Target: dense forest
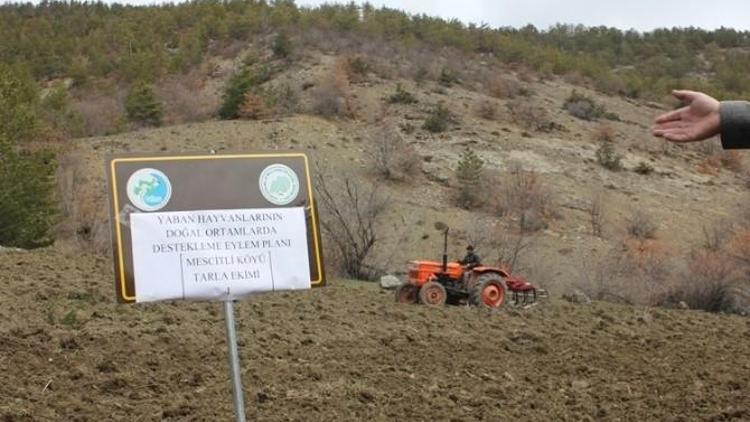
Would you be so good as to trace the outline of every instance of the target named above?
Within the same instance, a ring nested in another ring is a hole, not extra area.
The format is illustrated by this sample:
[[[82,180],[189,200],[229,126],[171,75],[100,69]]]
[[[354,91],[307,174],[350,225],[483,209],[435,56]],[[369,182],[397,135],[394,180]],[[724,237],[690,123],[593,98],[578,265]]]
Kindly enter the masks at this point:
[[[301,8],[290,0],[232,0],[228,1],[200,1],[144,7],[91,3],[43,2],[39,4],[9,4],[0,6],[0,62],[24,67],[38,80],[68,77],[79,85],[101,78],[113,78],[121,82],[152,81],[170,74],[185,72],[200,64],[208,53],[237,41],[251,42],[270,33],[286,32],[294,39],[312,31],[325,31],[330,37],[320,37],[322,43],[348,37],[359,37],[394,44],[400,47],[439,50],[449,48],[465,53],[476,53],[505,65],[521,66],[544,75],[574,75],[603,92],[637,98],[661,98],[671,87],[688,86],[707,91],[721,98],[743,96],[750,94],[750,33],[725,28],[710,31],[694,28],[661,29],[646,33],[603,27],[585,27],[560,24],[547,29],[479,26],[366,5],[326,5],[315,8]]]

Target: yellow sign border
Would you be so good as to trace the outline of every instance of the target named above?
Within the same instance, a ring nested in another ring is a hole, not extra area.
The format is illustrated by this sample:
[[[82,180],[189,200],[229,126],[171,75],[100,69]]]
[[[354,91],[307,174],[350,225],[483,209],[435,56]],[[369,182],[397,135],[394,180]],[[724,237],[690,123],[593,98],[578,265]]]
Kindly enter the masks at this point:
[[[127,295],[125,281],[125,271],[123,251],[119,201],[117,190],[116,163],[128,162],[170,161],[189,160],[222,159],[253,158],[298,157],[303,158],[308,190],[308,201],[313,222],[312,227],[316,262],[319,278],[310,282],[313,286],[323,283],[323,272],[316,211],[312,191],[312,184],[307,155],[300,153],[280,153],[278,154],[241,154],[207,155],[169,156],[115,158],[110,161],[110,168],[112,184],[117,254],[120,279],[121,297],[126,301],[135,301],[136,297]]]

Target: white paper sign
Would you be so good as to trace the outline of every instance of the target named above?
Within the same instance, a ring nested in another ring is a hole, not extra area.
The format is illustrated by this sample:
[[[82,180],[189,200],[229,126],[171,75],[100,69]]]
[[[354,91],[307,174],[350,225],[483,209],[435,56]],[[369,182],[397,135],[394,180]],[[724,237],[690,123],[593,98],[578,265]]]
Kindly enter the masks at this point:
[[[253,293],[282,290],[309,289],[310,285],[306,223],[304,207],[288,208],[219,210],[142,213],[135,213],[130,215],[136,301],[141,302],[178,299],[233,299]]]

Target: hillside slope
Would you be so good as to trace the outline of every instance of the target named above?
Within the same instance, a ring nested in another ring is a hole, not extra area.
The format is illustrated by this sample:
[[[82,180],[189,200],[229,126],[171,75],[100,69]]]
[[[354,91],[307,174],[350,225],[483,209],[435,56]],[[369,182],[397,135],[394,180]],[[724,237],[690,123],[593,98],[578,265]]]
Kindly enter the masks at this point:
[[[750,320],[741,317],[604,304],[577,305],[553,299],[526,310],[510,307],[493,312],[463,306],[440,309],[395,304],[390,293],[381,292],[368,283],[334,281],[330,286],[308,292],[274,294],[245,299],[237,305],[242,372],[249,419],[262,421],[317,420],[694,420],[737,421],[750,419]],[[0,419],[7,421],[56,420],[83,421],[229,420],[233,411],[225,357],[223,324],[220,304],[165,303],[146,306],[114,305],[110,262],[90,255],[68,254],[52,249],[0,253],[0,282],[6,289],[0,300]]]
[[[507,69],[494,69],[506,79],[515,81],[529,93],[528,97],[500,99],[476,91],[465,84],[446,87],[432,81],[419,85],[409,81],[384,79],[372,74],[349,86],[346,98],[353,117],[325,119],[307,114],[259,120],[205,122],[138,131],[111,136],[76,140],[62,171],[70,182],[65,197],[78,199],[77,221],[72,222],[70,232],[77,233],[84,224],[100,250],[107,251],[108,231],[102,160],[106,154],[122,152],[169,152],[202,151],[235,152],[288,149],[306,150],[334,184],[348,177],[364,188],[373,183],[388,200],[385,213],[378,223],[378,241],[366,263],[381,272],[403,272],[409,259],[440,257],[441,241],[432,227],[437,220],[452,226],[449,256],[459,258],[467,242],[474,242],[487,262],[497,261],[502,244],[500,236],[513,232],[514,218],[501,213],[492,204],[503,206],[502,192],[512,179],[513,169],[521,168],[537,176],[553,216],[545,221],[546,228],[527,235],[528,246],[520,256],[517,269],[542,286],[560,293],[581,282],[606,255],[617,254],[628,237],[626,224],[639,211],[656,224],[656,239],[670,272],[684,271],[686,254],[703,243],[706,228],[742,220],[748,197],[744,173],[722,169],[710,144],[698,148],[668,145],[650,135],[647,128],[659,108],[619,98],[605,97],[558,79],[521,81],[522,77]],[[412,174],[402,181],[381,181],[371,168],[378,131],[393,127],[419,158]],[[486,173],[494,175],[482,184],[484,206],[464,209],[457,206],[455,170],[462,152],[469,147],[484,160]],[[310,53],[312,58],[277,76],[274,83],[316,84],[335,71],[337,57]],[[588,121],[572,117],[562,106],[573,91],[587,95],[619,119]],[[597,132],[610,130],[616,153],[622,155],[622,171],[611,171],[597,164]],[[438,103],[452,111],[457,122],[442,133],[430,133],[421,126]],[[527,129],[509,109],[520,104],[554,128],[550,132]],[[597,197],[602,201],[603,236],[593,236],[589,210]],[[416,96],[417,104],[386,104],[399,85]],[[314,100],[315,88],[304,91],[299,104],[304,111]],[[491,118],[480,118],[476,109],[487,102],[497,111]],[[651,174],[637,174],[636,169],[645,166]],[[731,157],[741,163],[743,154]],[[524,191],[512,199],[523,200]]]

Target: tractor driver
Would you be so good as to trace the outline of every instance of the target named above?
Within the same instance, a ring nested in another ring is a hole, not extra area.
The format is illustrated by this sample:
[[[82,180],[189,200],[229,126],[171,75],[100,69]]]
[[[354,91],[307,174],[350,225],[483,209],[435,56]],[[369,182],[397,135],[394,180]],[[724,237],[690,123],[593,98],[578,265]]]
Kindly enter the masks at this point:
[[[471,269],[477,266],[481,265],[480,258],[474,251],[474,247],[472,245],[468,245],[466,249],[467,251],[465,257],[458,262],[462,265],[467,269]]]

